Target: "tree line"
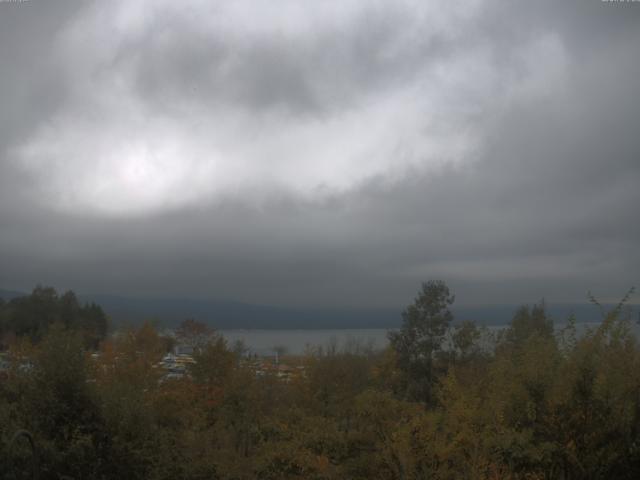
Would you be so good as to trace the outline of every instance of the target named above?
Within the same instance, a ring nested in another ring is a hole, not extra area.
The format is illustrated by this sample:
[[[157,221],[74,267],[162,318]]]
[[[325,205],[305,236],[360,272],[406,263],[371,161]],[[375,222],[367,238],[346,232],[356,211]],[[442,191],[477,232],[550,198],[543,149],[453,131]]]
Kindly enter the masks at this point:
[[[109,328],[107,316],[101,307],[93,302],[82,305],[73,291],[68,291],[60,296],[54,288],[38,286],[34,289],[30,295],[16,297],[7,302],[0,297],[0,348],[6,347],[14,342],[16,338],[27,338],[33,342],[38,342],[44,337],[51,326],[55,324],[60,324],[69,330],[81,333],[86,347],[92,349],[97,349],[101,341],[105,339]]]
[[[312,349],[304,356],[283,360],[304,366],[304,374],[285,382],[275,374],[256,375],[254,366],[219,335],[211,334],[192,321],[184,324],[180,335],[195,334],[195,362],[188,377],[163,382],[157,363],[171,344],[149,323],[114,336],[100,338],[97,353],[87,338],[85,321],[65,322],[58,299],[47,314],[47,328],[18,330],[6,353],[8,374],[0,383],[0,473],[8,476],[28,472],[32,456],[25,442],[11,444],[15,431],[29,430],[36,446],[40,478],[53,479],[372,479],[634,479],[640,477],[640,351],[630,317],[623,304],[604,314],[601,324],[581,332],[573,318],[557,329],[542,303],[517,310],[507,328],[493,332],[469,322],[455,323],[449,308],[455,299],[444,282],[424,282],[414,302],[404,310],[401,329],[389,333],[389,346],[380,352],[358,345]]]

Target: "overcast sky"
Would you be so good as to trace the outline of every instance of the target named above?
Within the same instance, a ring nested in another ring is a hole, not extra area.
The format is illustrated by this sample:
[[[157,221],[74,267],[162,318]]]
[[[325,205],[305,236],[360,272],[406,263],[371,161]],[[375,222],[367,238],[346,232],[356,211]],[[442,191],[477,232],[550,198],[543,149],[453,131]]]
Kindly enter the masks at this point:
[[[583,1],[441,1],[288,0],[178,1],[174,0],[44,1],[0,2],[0,288],[30,290],[37,282],[87,293],[205,297],[278,305],[327,306],[398,306],[410,302],[423,279],[446,279],[461,304],[583,301],[588,289],[604,300],[618,298],[640,279],[640,3]]]

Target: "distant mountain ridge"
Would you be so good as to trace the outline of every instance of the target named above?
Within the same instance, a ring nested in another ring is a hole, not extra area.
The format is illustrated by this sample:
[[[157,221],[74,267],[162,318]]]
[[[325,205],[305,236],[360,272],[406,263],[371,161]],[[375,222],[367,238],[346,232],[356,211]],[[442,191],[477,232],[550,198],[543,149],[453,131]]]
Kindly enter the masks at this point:
[[[83,301],[92,301],[102,306],[115,322],[138,322],[148,319],[158,320],[163,325],[172,326],[187,318],[192,318],[205,322],[218,329],[282,329],[353,328],[391,328],[400,322],[394,322],[394,317],[399,317],[398,311],[391,309],[321,308],[300,308],[250,304],[241,302],[178,298],[151,298],[123,297],[107,295],[79,295]]]
[[[317,308],[283,307],[249,304],[240,302],[196,299],[159,297],[155,298],[133,297],[99,294],[78,294],[79,299],[83,302],[94,302],[101,306],[110,317],[115,325],[138,324],[146,320],[154,320],[167,327],[173,327],[186,318],[192,318],[205,322],[218,329],[320,329],[395,328],[400,327],[402,307],[394,308]],[[460,306],[452,308],[456,321],[473,320],[482,325],[503,325],[509,322],[518,306],[505,304],[485,306]],[[573,313],[579,322],[596,322],[601,320],[599,309],[588,303],[580,304],[547,304],[548,312],[557,323],[562,323]],[[0,298],[9,299],[24,295],[25,293],[7,290],[0,290]]]

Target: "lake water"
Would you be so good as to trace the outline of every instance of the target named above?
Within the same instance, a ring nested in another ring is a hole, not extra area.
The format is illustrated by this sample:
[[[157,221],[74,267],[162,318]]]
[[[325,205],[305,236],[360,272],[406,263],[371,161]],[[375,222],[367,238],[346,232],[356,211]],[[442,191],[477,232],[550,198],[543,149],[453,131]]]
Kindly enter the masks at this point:
[[[231,329],[220,331],[231,346],[238,340],[242,340],[252,353],[260,355],[275,355],[275,347],[283,347],[290,354],[303,354],[310,347],[326,347],[334,343],[340,349],[347,344],[373,347],[375,349],[384,349],[388,343],[387,335],[388,329],[330,329],[286,330],[253,330]],[[599,324],[591,322],[576,324],[578,334],[582,333],[587,328],[594,328]],[[636,324],[632,324],[635,335],[640,336],[640,327]],[[494,331],[505,327],[504,326],[488,326],[489,330]],[[555,329],[559,330],[565,326],[562,324],[557,324]]]

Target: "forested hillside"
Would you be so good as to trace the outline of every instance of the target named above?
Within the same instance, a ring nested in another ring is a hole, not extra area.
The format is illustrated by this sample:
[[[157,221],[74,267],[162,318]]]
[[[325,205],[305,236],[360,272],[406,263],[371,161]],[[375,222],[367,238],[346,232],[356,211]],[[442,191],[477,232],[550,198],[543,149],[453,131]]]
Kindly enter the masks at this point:
[[[5,346],[0,391],[0,471],[5,476],[26,474],[35,468],[43,479],[431,479],[634,479],[640,477],[640,348],[631,328],[632,316],[622,303],[603,314],[602,324],[579,335],[573,319],[561,319],[567,326],[558,331],[542,304],[519,309],[506,329],[494,334],[470,322],[456,323],[450,310],[455,298],[443,282],[427,282],[402,314],[402,328],[390,334],[390,347],[380,352],[354,345],[343,349],[329,347],[312,349],[304,356],[279,359],[296,374],[280,376],[281,369],[257,369],[256,362],[195,321],[187,324],[174,338],[164,338],[149,324],[105,338],[99,306],[78,306],[71,293],[59,296],[51,290],[37,289],[31,297],[1,306]],[[169,379],[157,365],[175,342],[186,341],[194,350],[188,376]],[[33,436],[37,460],[22,437],[12,440],[15,433],[25,429]]]

